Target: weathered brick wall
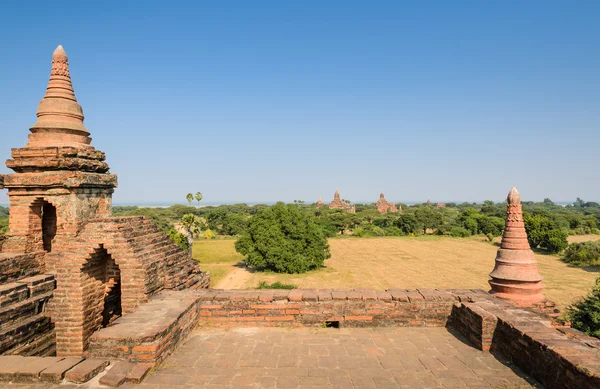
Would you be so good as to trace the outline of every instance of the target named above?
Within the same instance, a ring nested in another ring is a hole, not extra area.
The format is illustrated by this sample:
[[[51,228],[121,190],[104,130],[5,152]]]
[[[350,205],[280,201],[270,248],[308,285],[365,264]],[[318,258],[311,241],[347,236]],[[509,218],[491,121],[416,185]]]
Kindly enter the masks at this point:
[[[538,314],[531,310],[515,307],[504,301],[487,296],[478,300],[458,303],[452,313],[450,325],[465,335],[476,347],[501,353],[522,370],[533,377],[548,388],[567,389],[585,389],[600,388],[600,340],[593,338],[573,329],[554,329],[550,318]]]
[[[105,250],[114,264],[113,269],[119,273],[118,295],[120,302],[120,309],[123,314],[131,313],[150,297],[164,289],[178,290],[188,288],[208,287],[208,275],[201,272],[197,262],[191,258],[191,254],[173,243],[151,220],[142,216],[113,217],[90,219],[77,235],[67,239],[62,239],[58,236],[54,243],[55,250],[46,254],[46,271],[58,274],[58,287],[55,293],[56,298],[49,307],[50,312],[61,313],[55,315],[59,356],[73,355],[80,356],[86,350],[90,335],[105,324],[106,303],[115,304],[117,295],[106,296],[107,287],[112,288],[109,274],[101,266],[96,254],[99,250]],[[98,266],[104,270],[93,270]]]
[[[467,305],[460,303],[456,303],[453,308],[450,320],[451,326],[461,333],[476,347],[481,350],[488,351],[490,350],[494,333],[497,323],[497,317],[487,312],[479,306],[473,305]]]
[[[411,290],[401,289],[376,292],[372,290],[296,290],[232,291],[210,290],[201,296],[200,315],[202,321],[206,323],[258,325],[269,326],[291,325],[296,326],[316,326],[333,325],[359,327],[400,325],[405,326],[445,326],[456,298],[452,294],[444,291],[428,289]]]
[[[8,194],[10,202],[10,213],[9,218],[10,230],[3,248],[4,252],[35,252],[43,250],[42,207],[45,203],[51,204],[56,210],[57,239],[62,234],[66,240],[81,229],[90,218],[110,216],[112,209],[112,188],[81,188],[42,190],[38,188],[23,188],[19,189],[9,189]]]
[[[44,264],[44,253],[42,252],[21,254],[13,253],[6,253],[0,252],[0,284],[17,281],[20,279],[43,273],[45,269]]]
[[[55,286],[54,275],[38,275],[30,277],[21,278],[17,281],[0,284],[0,355],[27,355],[46,356],[54,354],[56,345],[54,327],[45,309],[48,302],[52,299]]]

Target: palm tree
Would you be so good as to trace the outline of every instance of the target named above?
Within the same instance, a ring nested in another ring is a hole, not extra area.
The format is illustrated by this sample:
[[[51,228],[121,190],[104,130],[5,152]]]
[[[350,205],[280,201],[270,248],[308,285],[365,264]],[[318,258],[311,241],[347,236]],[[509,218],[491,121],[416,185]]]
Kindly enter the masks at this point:
[[[200,201],[202,200],[203,196],[201,192],[196,192],[195,196],[194,197],[195,199],[198,203],[198,208],[200,205]],[[188,194],[189,197],[192,194]],[[191,204],[191,202],[188,198],[188,200]]]
[[[188,193],[186,196],[187,201],[191,204],[194,199],[194,195],[192,193]]]
[[[192,214],[186,214],[181,218],[181,223],[185,229],[187,234],[187,237],[190,249],[191,250],[193,243],[193,239],[194,233],[199,233],[201,230],[202,222],[201,218],[196,215]]]

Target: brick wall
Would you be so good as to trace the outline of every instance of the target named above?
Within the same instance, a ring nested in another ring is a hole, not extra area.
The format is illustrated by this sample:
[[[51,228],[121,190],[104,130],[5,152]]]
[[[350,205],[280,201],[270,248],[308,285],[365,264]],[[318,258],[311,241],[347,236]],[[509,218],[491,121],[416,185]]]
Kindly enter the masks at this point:
[[[45,306],[52,299],[55,282],[53,275],[38,275],[30,277],[21,278],[15,282],[10,282],[0,285],[0,355],[25,355],[46,356],[54,354],[56,344],[55,339],[54,326],[46,312]]]
[[[210,290],[200,297],[201,302],[199,314],[203,323],[275,326],[287,325],[300,326],[334,326],[359,327],[399,325],[406,326],[445,326],[456,298],[448,292],[429,289],[412,290],[398,289],[378,292],[371,290],[298,290],[228,291]]]

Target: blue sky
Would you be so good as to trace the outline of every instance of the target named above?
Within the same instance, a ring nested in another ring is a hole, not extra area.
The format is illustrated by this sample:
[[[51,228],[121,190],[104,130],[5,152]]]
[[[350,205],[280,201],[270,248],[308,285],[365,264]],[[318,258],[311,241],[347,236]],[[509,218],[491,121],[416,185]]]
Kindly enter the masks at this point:
[[[239,1],[40,2],[10,2],[0,7],[0,160],[8,159],[10,147],[23,147],[48,80],[52,51],[61,43],[68,53],[74,86],[96,148],[106,152],[112,172],[119,174],[120,185],[114,195],[115,203],[183,201],[187,192],[201,190],[207,202],[316,201],[321,194],[327,201],[338,187],[343,197],[354,201],[375,201],[382,190],[390,201],[461,201],[502,200],[512,186],[517,186],[525,199],[567,201],[580,197],[591,202],[600,200],[599,162],[600,126],[600,1],[420,1]],[[0,192],[0,203],[6,201],[5,193]],[[2,164],[0,173],[10,173]]]

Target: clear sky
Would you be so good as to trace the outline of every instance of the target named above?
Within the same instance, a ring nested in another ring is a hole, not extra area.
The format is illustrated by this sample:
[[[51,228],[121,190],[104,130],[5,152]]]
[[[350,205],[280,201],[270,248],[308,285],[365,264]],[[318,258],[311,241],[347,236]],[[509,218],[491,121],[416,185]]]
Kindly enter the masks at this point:
[[[182,201],[187,192],[201,190],[207,202],[316,201],[321,194],[327,202],[338,187],[343,198],[357,202],[375,201],[382,190],[390,201],[501,201],[512,186],[517,186],[525,199],[567,201],[580,197],[588,201],[600,201],[600,1],[252,1],[59,1],[3,2],[0,11],[0,161],[9,158],[9,148],[24,146],[49,77],[52,51],[61,43],[68,53],[73,84],[95,147],[105,152],[112,171],[118,174],[120,183],[114,197],[116,203]],[[6,202],[5,193],[0,192],[0,202]],[[9,173],[2,163],[0,173]]]

